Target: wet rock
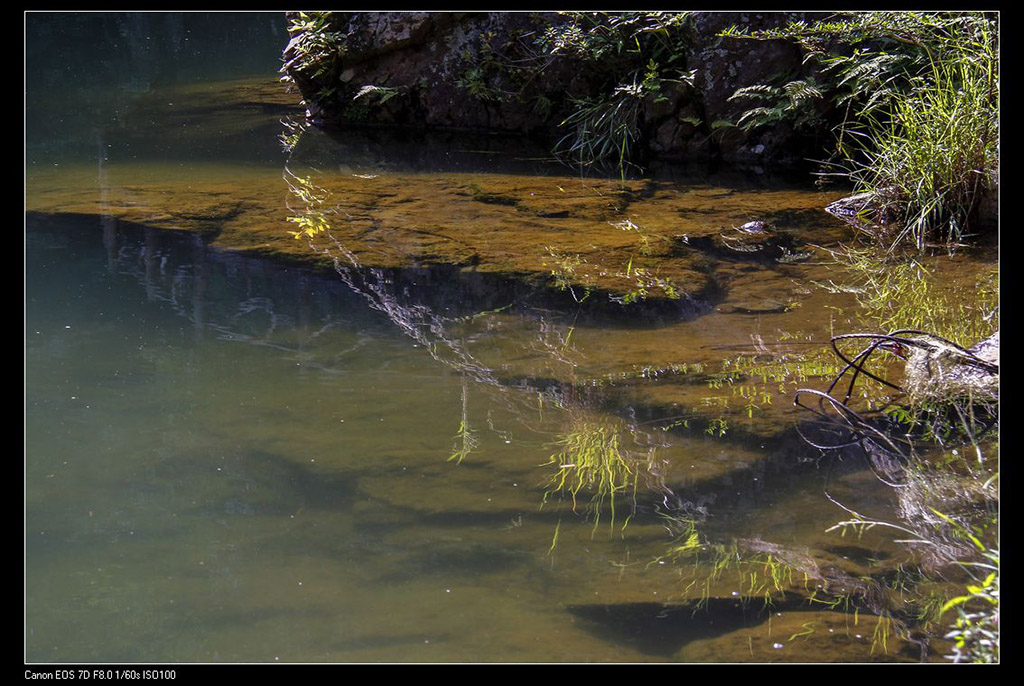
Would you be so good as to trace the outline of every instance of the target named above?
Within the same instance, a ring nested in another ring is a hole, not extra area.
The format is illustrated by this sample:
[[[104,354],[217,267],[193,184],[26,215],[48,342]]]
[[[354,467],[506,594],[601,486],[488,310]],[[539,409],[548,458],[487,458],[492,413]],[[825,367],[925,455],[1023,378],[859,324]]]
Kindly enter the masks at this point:
[[[761,235],[766,235],[768,231],[768,225],[763,221],[755,220],[746,223],[737,228],[737,231],[741,233]]]
[[[842,198],[827,205],[825,209],[828,213],[857,229],[874,231],[879,228],[877,223],[871,218],[877,211],[878,207],[876,194],[872,192],[865,192]]]
[[[784,40],[758,41],[719,36],[719,33],[733,26],[753,31],[781,26],[796,20],[814,21],[814,13],[754,12],[698,12],[694,18],[694,29],[699,41],[694,47],[691,59],[696,69],[694,85],[701,97],[703,128],[715,122],[736,122],[750,104],[730,99],[737,89],[771,81],[783,72],[798,74],[803,70],[801,50],[794,44]],[[800,154],[792,144],[794,137],[792,129],[784,124],[750,133],[737,127],[716,129],[716,137],[708,139],[705,145],[716,147],[715,153],[722,158],[737,163],[760,163],[772,158],[790,157]]]
[[[999,332],[997,331],[992,335],[976,344],[968,350],[983,361],[999,366]]]

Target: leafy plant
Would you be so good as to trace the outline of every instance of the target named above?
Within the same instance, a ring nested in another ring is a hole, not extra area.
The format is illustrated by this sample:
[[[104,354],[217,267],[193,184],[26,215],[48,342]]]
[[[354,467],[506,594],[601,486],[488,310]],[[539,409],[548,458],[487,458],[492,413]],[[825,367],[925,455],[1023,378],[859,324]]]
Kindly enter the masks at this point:
[[[742,114],[737,123],[740,128],[748,130],[786,120],[795,121],[796,128],[820,126],[821,118],[817,106],[823,97],[822,87],[812,76],[805,79],[790,81],[781,86],[758,84],[741,88],[734,92],[728,101],[743,100],[765,101],[769,104],[749,109]]]
[[[459,428],[454,438],[452,451],[447,460],[461,464],[463,460],[477,449],[479,442],[475,431],[471,426],[468,416],[468,383],[464,378],[462,392],[462,410]]]
[[[942,608],[942,614],[955,608],[957,616],[946,638],[955,641],[954,653],[946,657],[956,662],[989,663],[999,662],[999,550],[987,550],[983,554],[987,562],[973,564],[985,573],[985,577],[978,582],[968,585],[966,594],[952,598]]]
[[[557,154],[570,158],[582,167],[602,164],[612,160],[624,175],[633,155],[633,146],[640,136],[640,118],[646,93],[645,85],[635,82],[617,86],[607,98],[586,98],[573,101],[577,109],[560,123],[562,127],[571,127],[571,132],[558,141],[555,147]]]
[[[551,247],[547,247],[548,254],[556,263],[550,273],[554,280],[554,286],[561,291],[568,290],[576,302],[580,303],[587,299],[591,291],[585,285],[582,289],[582,295],[578,295],[576,290],[579,286],[581,275],[578,270],[582,266],[587,264],[586,260],[578,254],[572,255],[562,253]]]
[[[475,66],[466,70],[461,77],[456,80],[456,84],[467,91],[471,97],[478,100],[490,102],[498,101],[502,99],[502,95],[491,87],[488,77],[482,66]]]
[[[686,12],[563,12],[568,22],[546,28],[537,42],[548,54],[568,54],[591,63],[612,64],[620,67],[619,71],[633,69],[652,60],[669,67],[679,68],[685,58],[682,48],[688,43],[690,13]]]
[[[612,75],[605,94],[572,99],[573,111],[559,124],[571,130],[555,146],[555,153],[582,166],[615,165],[623,176],[627,167],[635,164],[637,142],[641,139],[645,100],[663,98],[662,88],[668,83],[693,82],[694,72],[685,70],[685,48],[688,43],[688,13],[643,12],[591,13],[566,13],[570,20],[567,24],[547,28],[539,42],[551,55],[568,54],[587,63],[599,65],[602,72]]]
[[[371,85],[365,85],[353,96],[353,100],[365,97],[376,101],[377,103],[382,104],[399,94],[399,88]]]
[[[619,296],[611,296],[612,300],[624,305],[628,305],[632,303],[645,300],[650,296],[652,291],[656,289],[662,293],[667,299],[675,300],[681,297],[679,292],[671,280],[664,278],[652,273],[649,269],[641,267],[633,267],[631,259],[623,276],[633,282],[633,287],[625,293]]]
[[[325,208],[325,204],[330,195],[329,191],[313,182],[311,178],[299,176],[290,171],[286,165],[283,176],[291,194],[299,203],[298,207],[293,206],[291,200],[288,201],[288,208],[291,213],[285,220],[296,225],[298,230],[289,232],[294,238],[298,239],[303,237],[312,238],[330,229],[331,225],[328,219],[329,211]]]
[[[337,58],[345,53],[345,34],[333,28],[333,12],[297,12],[290,18],[288,29],[290,41],[285,50],[286,59],[280,70],[286,81],[289,73],[298,72],[318,80],[323,80],[337,70],[338,64]]]

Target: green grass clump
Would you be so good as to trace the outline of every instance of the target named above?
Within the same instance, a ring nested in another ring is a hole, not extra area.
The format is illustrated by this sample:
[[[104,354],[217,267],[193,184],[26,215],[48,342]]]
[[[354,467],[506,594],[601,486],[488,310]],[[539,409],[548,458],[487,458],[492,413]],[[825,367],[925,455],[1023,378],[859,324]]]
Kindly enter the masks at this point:
[[[891,247],[911,244],[921,249],[931,244],[956,244],[979,224],[979,207],[998,185],[999,117],[998,19],[990,12],[838,12],[819,22],[796,22],[776,29],[750,32],[735,28],[722,34],[731,38],[780,39],[796,42],[805,51],[808,74],[784,83],[755,84],[738,90],[732,97],[756,101],[737,123],[747,129],[786,120],[796,128],[809,121],[817,131],[824,116],[835,122],[836,139],[827,163],[871,198],[868,218],[879,238]]]
[[[977,564],[977,568],[985,572],[985,577],[972,584],[968,584],[966,594],[951,599],[943,606],[942,612],[956,609],[956,617],[950,631],[945,637],[955,641],[954,652],[948,658],[957,662],[984,663],[999,663],[999,551],[992,549],[984,552],[985,562]]]
[[[936,65],[932,80],[911,97],[896,100],[890,112],[869,118],[861,131],[867,138],[864,159],[854,165],[850,175],[860,189],[872,193],[876,207],[875,214],[887,235],[886,240],[890,245],[912,244],[921,250],[931,243],[956,244],[965,236],[984,194],[990,191],[995,181],[998,162],[998,120],[991,67],[965,60]]]
[[[642,85],[634,82],[616,87],[609,97],[581,99],[574,102],[576,109],[562,122],[562,126],[570,128],[571,132],[561,139],[556,146],[556,153],[575,162],[582,167],[613,161],[623,174],[633,155],[633,147],[640,136],[640,123],[646,91]]]

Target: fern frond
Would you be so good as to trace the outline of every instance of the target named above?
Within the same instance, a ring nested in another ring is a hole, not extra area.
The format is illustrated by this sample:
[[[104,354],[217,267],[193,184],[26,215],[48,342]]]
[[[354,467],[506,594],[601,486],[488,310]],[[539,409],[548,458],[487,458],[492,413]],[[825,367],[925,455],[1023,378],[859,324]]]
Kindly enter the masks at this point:
[[[793,103],[795,104],[807,99],[820,99],[822,96],[822,91],[811,81],[798,80],[786,83],[783,88]]]
[[[743,129],[748,129],[781,120],[784,117],[785,109],[780,107],[758,107],[746,111],[740,118],[736,124]]]
[[[731,101],[743,98],[753,98],[767,99],[780,96],[782,92],[778,87],[762,84],[757,84],[737,89],[727,100]]]

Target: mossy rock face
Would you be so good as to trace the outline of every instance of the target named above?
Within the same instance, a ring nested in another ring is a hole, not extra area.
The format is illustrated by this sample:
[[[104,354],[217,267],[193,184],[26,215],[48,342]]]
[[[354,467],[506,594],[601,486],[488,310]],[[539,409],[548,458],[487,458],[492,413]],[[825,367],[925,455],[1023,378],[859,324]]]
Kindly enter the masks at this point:
[[[745,106],[729,100],[738,88],[762,83],[780,73],[800,74],[806,71],[800,48],[788,41],[753,41],[724,38],[718,34],[734,25],[755,31],[824,15],[803,12],[783,13],[699,12],[677,21],[682,15],[664,13],[483,12],[291,12],[292,38],[283,55],[283,72],[299,89],[315,122],[461,129],[539,135],[556,141],[568,133],[562,123],[579,108],[579,103],[606,100],[618,87],[644,80],[650,64],[657,66],[659,86],[644,97],[635,124],[640,155],[671,159],[719,158],[744,165],[798,164],[810,154],[814,136],[797,135],[789,124],[761,127],[756,133],[736,127],[718,129],[712,142],[711,122],[737,121]],[[692,78],[678,78],[680,64],[694,71]],[[823,122],[819,134],[827,133],[829,126]]]

